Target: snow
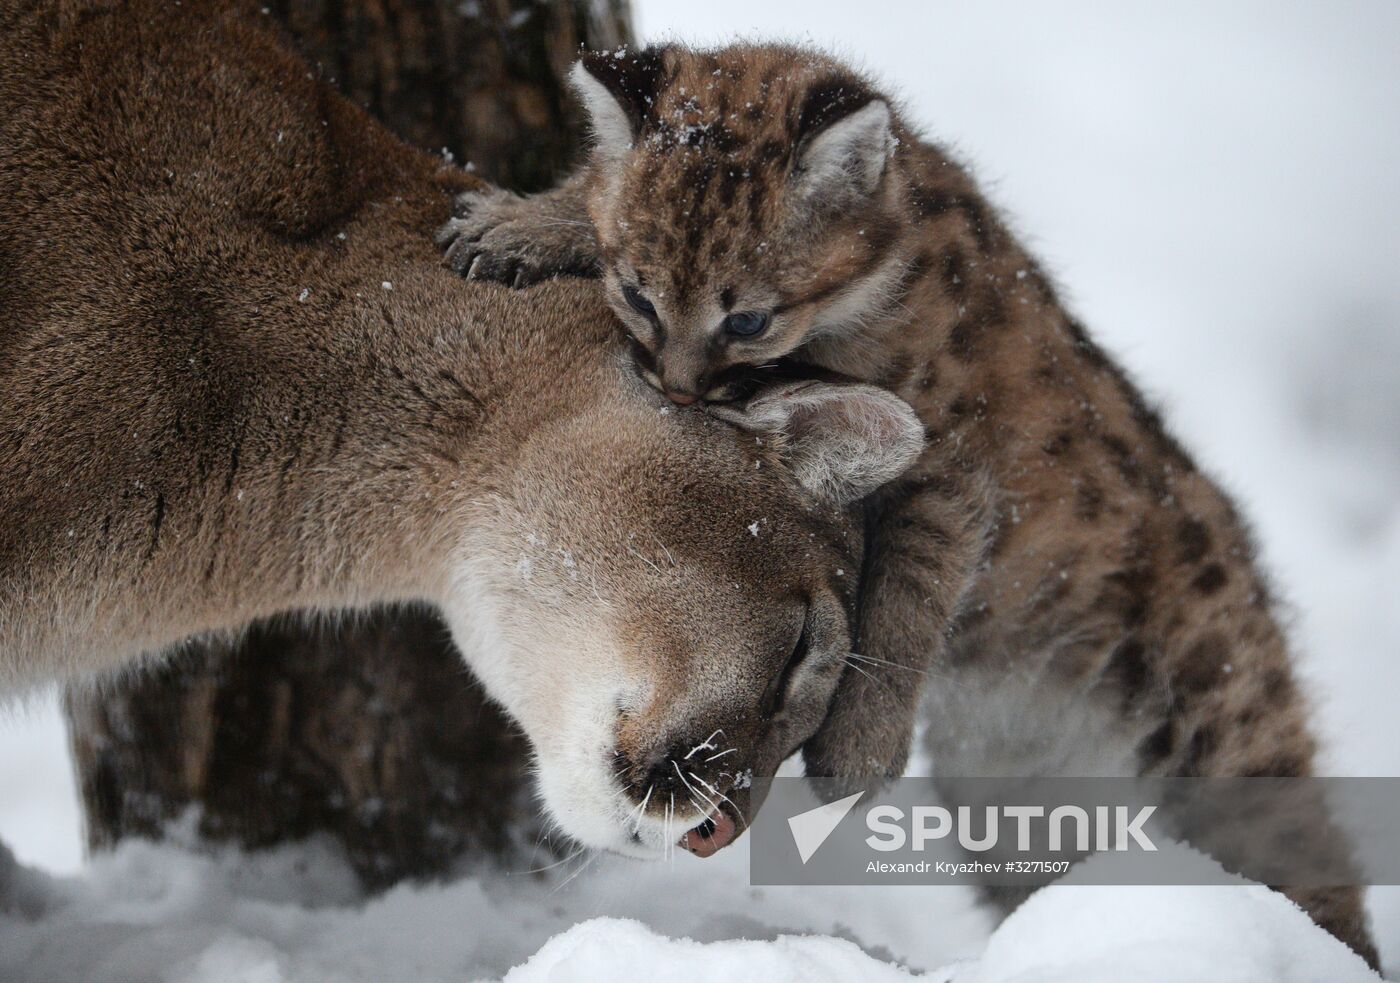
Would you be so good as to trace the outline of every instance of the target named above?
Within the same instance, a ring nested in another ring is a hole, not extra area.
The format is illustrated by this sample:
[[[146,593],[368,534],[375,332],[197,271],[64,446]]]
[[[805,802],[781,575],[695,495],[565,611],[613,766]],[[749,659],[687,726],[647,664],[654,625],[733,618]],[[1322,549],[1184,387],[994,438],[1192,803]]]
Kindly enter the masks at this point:
[[[844,983],[851,980],[908,981],[910,973],[870,957],[850,942],[824,937],[783,935],[769,942],[734,940],[707,944],[661,936],[635,921],[601,918],[583,922],[547,943],[537,954],[505,976],[506,983],[581,983],[629,978],[639,964],[656,968],[646,976],[661,983],[689,983],[696,979],[762,979],[776,983]]]
[[[1277,893],[1258,885],[1234,887],[1095,887],[1065,884],[1052,886],[1032,896],[994,932],[982,957],[973,965],[954,972],[949,983],[1120,983],[1179,983],[1183,981],[1301,983],[1364,981],[1379,978],[1340,942],[1315,927],[1304,912]],[[1085,866],[1112,864],[1120,855],[1102,854],[1090,859]],[[1183,851],[1183,863],[1213,863],[1202,857]]]
[[[932,887],[901,894],[908,907],[901,911],[882,911],[877,888],[749,888],[746,844],[703,861],[679,852],[671,863],[649,863],[602,855],[566,863],[543,873],[487,871],[439,885],[403,885],[370,900],[358,897],[348,868],[330,846],[316,842],[247,855],[228,849],[209,856],[192,850],[178,833],[172,843],[128,842],[69,879],[30,871],[18,894],[29,914],[0,914],[0,980],[120,983],[157,978],[173,983],[228,979],[353,983],[401,979],[424,983],[498,978],[520,965],[523,979],[536,979],[570,945],[600,917],[636,926],[613,957],[637,959],[658,973],[688,966],[701,945],[762,953],[778,935],[811,936],[811,940],[781,943],[764,957],[773,967],[815,958],[879,969],[892,956],[924,967],[975,955],[990,926],[963,888]],[[892,946],[868,956],[846,939],[882,935]],[[628,974],[595,977],[575,967],[551,972],[550,979],[627,978]],[[0,858],[0,886],[7,881]]]
[[[1036,895],[992,933],[980,957],[969,952],[986,930],[961,888],[850,889],[843,899],[832,889],[749,889],[735,876],[715,878],[709,862],[677,857],[677,867],[600,857],[586,884],[575,872],[511,877],[492,872],[439,885],[402,886],[374,899],[359,899],[350,870],[329,845],[309,843],[248,856],[232,850],[204,856],[180,844],[129,842],[70,880],[22,870],[16,896],[27,914],[0,914],[0,978],[49,983],[124,983],[157,979],[173,983],[373,983],[395,978],[430,983],[504,978],[509,983],[565,983],[636,978],[687,983],[696,979],[761,979],[771,983],[926,980],[954,983],[1253,981],[1348,983],[1378,978],[1354,955],[1280,895],[1260,886],[1109,888],[1057,884]],[[896,945],[868,950],[850,939],[868,933],[876,921]],[[1112,865],[1119,857],[1105,853],[1087,862]],[[930,964],[950,955],[965,957],[940,968]],[[1183,863],[1212,862],[1183,850]]]
[[[712,40],[734,35],[806,37],[859,57],[899,90],[911,114],[934,134],[953,139],[1061,282],[1089,328],[1165,403],[1173,429],[1237,495],[1259,531],[1264,561],[1297,611],[1293,632],[1333,774],[1400,774],[1400,726],[1392,709],[1400,678],[1400,292],[1396,269],[1400,205],[1400,123],[1392,105],[1400,84],[1400,7],[1391,3],[1110,5],[1097,3],[937,5],[713,0],[699,6],[644,0],[634,4],[643,33]],[[313,844],[256,856],[200,856],[181,846],[133,843],[84,865],[76,804],[61,724],[52,697],[0,719],[0,837],[32,871],[21,893],[45,916],[0,915],[0,980],[276,981],[537,979],[662,978],[899,979],[902,965],[961,983],[1115,979],[1348,980],[1361,972],[1281,897],[1259,888],[1048,888],[997,928],[965,889],[750,889],[746,840],[713,858],[649,866],[606,856],[547,876],[480,872],[440,886],[402,887],[376,899],[359,899],[334,854]],[[1373,922],[1387,967],[1400,973],[1400,890],[1372,890]]]

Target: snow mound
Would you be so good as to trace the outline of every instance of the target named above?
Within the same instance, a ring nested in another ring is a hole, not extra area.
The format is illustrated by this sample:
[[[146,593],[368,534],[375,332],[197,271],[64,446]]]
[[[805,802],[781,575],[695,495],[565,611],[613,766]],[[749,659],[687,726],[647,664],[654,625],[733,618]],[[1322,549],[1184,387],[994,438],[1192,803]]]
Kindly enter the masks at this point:
[[[601,918],[583,922],[554,938],[526,962],[507,973],[503,983],[590,983],[633,978],[641,973],[652,983],[693,983],[698,979],[760,979],[768,983],[843,983],[855,980],[883,983],[913,979],[905,969],[877,960],[849,941],[820,936],[781,936],[771,941],[732,940],[705,944],[660,936],[637,921]]]
[[[1062,883],[1037,893],[994,932],[982,957],[917,976],[928,983],[1179,983],[1188,979],[1200,983],[1364,983],[1380,979],[1352,951],[1320,929],[1293,902],[1263,886],[1242,883],[1231,886],[1096,886]],[[640,972],[659,983],[688,983],[695,979],[753,979],[773,983],[866,980],[878,983],[916,978],[906,968],[877,959],[850,942],[821,936],[780,936],[768,942],[736,940],[704,944],[661,936],[637,921],[601,918],[580,923],[551,940],[526,962],[508,973],[503,983],[589,983],[594,980],[631,978]],[[1210,860],[1181,848],[1183,864],[1213,864]],[[1086,862],[1101,868],[1116,862],[1110,854]]]
[[[1354,952],[1314,924],[1303,911],[1284,896],[1261,885],[1242,883],[1228,886],[1093,886],[1065,883],[1055,884],[1033,895],[993,933],[982,959],[952,976],[953,983],[1179,983],[1187,980],[1214,983],[1345,983],[1380,980]],[[1201,856],[1182,850],[1184,863],[1214,863]],[[1098,855],[1084,865],[1112,865],[1113,855]]]

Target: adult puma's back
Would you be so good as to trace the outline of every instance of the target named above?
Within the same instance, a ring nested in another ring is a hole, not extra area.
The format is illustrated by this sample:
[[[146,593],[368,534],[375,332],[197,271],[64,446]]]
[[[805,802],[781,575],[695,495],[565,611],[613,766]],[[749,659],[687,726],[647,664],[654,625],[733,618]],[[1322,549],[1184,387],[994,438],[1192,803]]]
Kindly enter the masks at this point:
[[[750,433],[697,412],[673,413],[626,366],[611,318],[592,286],[559,284],[527,296],[461,283],[441,269],[425,235],[468,179],[405,147],[313,79],[252,13],[150,2],[77,11],[0,9],[0,315],[0,689],[112,664],[181,639],[287,609],[348,607],[414,597],[441,605],[469,663],[536,744],[545,801],[567,830],[588,844],[655,855],[688,825],[745,808],[738,775],[771,771],[820,721],[849,645],[856,549],[846,503],[913,460],[921,434],[905,404],[867,387],[812,386],[738,422]],[[684,789],[671,773],[686,751],[720,731],[735,752],[693,769]]]
[[[295,494],[309,469],[331,467],[377,438],[373,418],[346,403],[364,394],[346,385],[347,360],[395,359],[398,340],[381,330],[357,352],[341,325],[373,313],[395,268],[425,258],[410,232],[441,208],[423,189],[433,177],[430,164],[309,80],[302,66],[231,13],[197,19],[153,6],[139,13],[9,15],[0,29],[0,99],[9,109],[0,122],[0,192],[11,205],[0,218],[0,420],[0,451],[9,466],[0,494],[6,512],[24,520],[0,525],[0,572],[32,569],[35,556],[70,554],[71,565],[52,564],[26,586],[50,605],[52,621],[109,644],[81,626],[113,618],[127,622],[142,648],[169,633],[157,609],[164,582],[196,583],[208,598],[235,592],[251,606],[264,606],[322,567],[312,558],[302,572],[272,569],[263,539],[282,534],[258,498]],[[65,592],[63,580],[89,566],[140,591],[116,592],[109,612],[101,596]],[[193,627],[207,618],[189,606],[179,613]],[[247,55],[227,58],[230,45]]]

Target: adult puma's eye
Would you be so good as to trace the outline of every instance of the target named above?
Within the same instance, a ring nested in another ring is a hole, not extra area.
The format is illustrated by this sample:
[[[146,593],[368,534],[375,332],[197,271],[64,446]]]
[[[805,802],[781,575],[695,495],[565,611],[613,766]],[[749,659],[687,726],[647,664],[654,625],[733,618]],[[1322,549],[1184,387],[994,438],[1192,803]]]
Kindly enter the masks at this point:
[[[624,297],[633,309],[648,317],[654,317],[656,313],[655,306],[634,286],[628,284],[621,287]]]
[[[739,337],[752,337],[761,333],[768,325],[770,319],[768,314],[759,312],[740,312],[727,315],[723,322],[723,330],[729,335]]]

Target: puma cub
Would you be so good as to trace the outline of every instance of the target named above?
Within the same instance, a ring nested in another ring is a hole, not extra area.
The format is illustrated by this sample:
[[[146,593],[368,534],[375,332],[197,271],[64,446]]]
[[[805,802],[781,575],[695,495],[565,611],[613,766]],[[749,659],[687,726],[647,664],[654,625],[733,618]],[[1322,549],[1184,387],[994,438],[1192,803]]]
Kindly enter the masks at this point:
[[[1165,431],[1156,414],[1059,301],[1051,284],[953,158],[912,131],[868,81],[820,53],[789,47],[743,45],[710,51],[668,47],[587,55],[573,77],[591,119],[596,143],[585,165],[559,189],[526,199],[502,192],[468,192],[440,236],[450,266],[468,277],[526,285],[557,273],[602,276],[604,292],[630,331],[638,374],[677,403],[743,401],[767,372],[840,373],[896,392],[918,410],[929,443],[914,470],[876,497],[858,644],[863,672],[845,672],[828,717],[804,750],[809,772],[838,776],[895,775],[903,769],[926,673],[930,749],[941,773],[952,775],[1308,775],[1315,747],[1271,594],[1255,564],[1249,536],[1232,503]],[[1315,919],[1375,963],[1358,890],[1292,892]]]
[[[705,854],[733,839],[748,807],[746,776],[768,776],[821,722],[850,648],[862,537],[848,504],[914,462],[923,434],[910,408],[873,386],[814,384],[773,390],[731,425],[695,410],[679,412],[630,372],[612,316],[591,284],[559,283],[527,296],[451,277],[420,233],[471,180],[403,144],[321,83],[251,9],[140,1],[61,18],[41,5],[0,14],[0,433],[0,696],[36,682],[118,667],[200,632],[228,630],[283,610],[337,610],[410,599],[440,605],[468,664],[534,744],[543,802],[564,831],[586,845],[656,857],[679,841]]]

